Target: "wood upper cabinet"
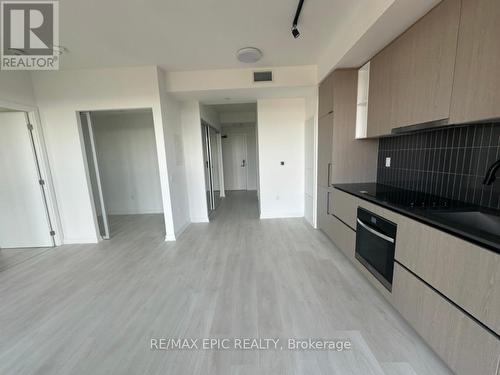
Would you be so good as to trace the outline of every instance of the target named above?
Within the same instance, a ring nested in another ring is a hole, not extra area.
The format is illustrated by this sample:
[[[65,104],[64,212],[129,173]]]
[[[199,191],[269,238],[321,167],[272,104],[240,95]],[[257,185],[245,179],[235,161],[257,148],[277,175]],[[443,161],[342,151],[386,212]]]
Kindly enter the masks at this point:
[[[333,111],[333,72],[323,80],[319,86],[319,107],[318,112],[319,118],[323,117]]]
[[[331,183],[338,183],[369,182],[376,180],[377,164],[378,141],[369,139],[355,139],[356,131],[357,91],[358,73],[358,69],[340,69],[333,72],[333,94],[334,98],[333,115],[333,131],[331,164]]]
[[[391,60],[391,50],[383,50],[370,61],[370,71],[367,120],[367,137],[376,137],[382,135],[390,134],[392,126],[391,123],[391,114],[392,98],[394,90],[392,88],[392,77],[395,66]]]
[[[376,177],[378,142],[374,140],[355,140],[356,127],[357,85],[358,73],[357,69],[340,69],[334,71],[328,78],[331,84],[332,111],[319,118],[318,141],[318,186],[328,187],[336,183],[345,183],[375,181]]]
[[[460,25],[451,110],[451,123],[461,123],[496,118],[500,117],[500,0],[462,0],[462,5]]]
[[[442,120],[449,118],[460,14],[460,0],[444,0],[372,59],[370,71],[367,136],[372,137],[390,134],[393,128],[401,127]]]

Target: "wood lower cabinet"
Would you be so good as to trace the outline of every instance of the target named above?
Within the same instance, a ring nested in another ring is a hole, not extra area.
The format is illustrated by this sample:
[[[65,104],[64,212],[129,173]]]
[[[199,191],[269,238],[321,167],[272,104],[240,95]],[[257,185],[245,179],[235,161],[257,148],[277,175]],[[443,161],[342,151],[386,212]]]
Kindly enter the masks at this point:
[[[330,197],[330,212],[341,220],[349,226],[354,229],[356,228],[357,209],[359,205],[359,199],[352,195],[344,192],[337,189],[334,189]]]
[[[460,13],[460,0],[444,0],[394,41],[375,56],[370,62],[370,71],[367,137],[374,137],[391,134],[393,128],[401,127],[442,120],[449,118]]]
[[[462,5],[457,55],[456,59],[455,72],[450,121],[454,123],[463,123],[500,117],[500,0],[462,0]]]
[[[352,261],[354,261],[355,255],[355,250],[356,232],[335,217],[331,215],[329,215],[324,226],[323,231],[335,244],[339,250],[340,250]]]
[[[500,255],[437,229],[359,198],[358,205],[397,224],[397,230],[395,259],[470,314],[494,331],[500,334]]]
[[[398,264],[395,264],[393,289],[392,294],[393,304],[401,314],[457,375],[496,375],[498,361],[500,360],[500,340],[482,327]]]
[[[334,215],[355,228],[356,213],[358,206],[364,208],[397,224],[395,273],[392,293],[388,293],[374,277],[354,258],[354,264],[383,295],[389,302],[393,304],[410,323],[457,374],[496,374],[490,370],[496,365],[495,358],[500,360],[499,340],[500,328],[500,255],[403,215],[334,188],[330,196],[330,210]],[[476,365],[479,372],[471,371]]]
[[[399,217],[397,221],[398,225],[396,252],[396,259],[406,267],[449,298],[470,314],[500,335],[500,255],[475,245],[439,230],[405,217]]]
[[[327,219],[329,215],[328,210],[328,200],[331,193],[327,188],[322,187],[318,187],[317,194],[317,224],[320,229],[324,230],[327,225]]]

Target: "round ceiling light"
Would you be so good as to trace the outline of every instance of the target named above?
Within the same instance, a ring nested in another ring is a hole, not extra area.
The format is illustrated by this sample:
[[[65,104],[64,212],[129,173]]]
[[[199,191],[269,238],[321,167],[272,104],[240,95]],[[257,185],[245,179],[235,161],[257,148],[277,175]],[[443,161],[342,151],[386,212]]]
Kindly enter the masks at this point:
[[[247,63],[254,63],[258,61],[262,58],[262,52],[258,49],[254,47],[246,47],[246,48],[239,49],[237,53],[237,57],[240,62]]]

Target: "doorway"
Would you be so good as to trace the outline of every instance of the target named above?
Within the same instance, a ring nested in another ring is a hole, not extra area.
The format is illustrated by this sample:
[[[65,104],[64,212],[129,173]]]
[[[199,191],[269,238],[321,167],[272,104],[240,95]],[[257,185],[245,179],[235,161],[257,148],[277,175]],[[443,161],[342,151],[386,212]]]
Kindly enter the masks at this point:
[[[0,249],[34,248],[39,247],[45,248],[55,246],[54,232],[47,202],[46,181],[42,174],[40,154],[35,138],[34,129],[27,112],[0,109],[0,172],[2,179],[0,186]]]
[[[247,135],[243,133],[232,133],[230,134],[225,134],[222,142],[223,152],[223,159],[225,175],[225,182],[224,180],[226,190],[248,190],[248,168]]]
[[[219,156],[220,154],[220,132],[202,120],[202,140],[205,176],[205,187],[207,203],[207,207],[209,216],[216,210],[220,203],[221,199],[221,185],[220,181],[221,177],[221,169]]]
[[[87,168],[87,175],[91,192],[98,232],[102,239],[108,239],[136,232],[136,236],[154,232],[159,237],[164,238],[165,230],[161,189],[152,110],[148,109],[136,109],[132,110],[119,110],[84,112],[79,113],[82,140]],[[158,231],[150,230],[157,227]]]

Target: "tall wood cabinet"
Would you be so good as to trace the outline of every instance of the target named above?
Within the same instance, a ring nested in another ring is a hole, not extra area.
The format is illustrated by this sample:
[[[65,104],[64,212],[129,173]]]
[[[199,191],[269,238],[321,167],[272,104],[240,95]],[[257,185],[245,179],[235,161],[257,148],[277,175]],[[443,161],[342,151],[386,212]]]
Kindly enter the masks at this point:
[[[333,131],[331,165],[331,183],[339,183],[370,182],[376,181],[377,163],[378,141],[355,139],[356,133],[356,123],[358,76],[358,69],[343,69],[334,71],[333,78],[333,95],[334,99],[333,112]]]
[[[394,41],[380,52],[371,60],[370,73],[367,137],[373,137],[390,134],[393,128],[401,127],[449,119],[453,82],[454,64],[455,60],[460,16],[461,0],[444,0]]]
[[[358,69],[339,69],[330,74],[320,86],[319,93],[319,112],[324,114],[318,120],[318,220],[319,227],[328,235],[333,232],[334,218],[329,210],[332,203],[332,185],[338,183],[365,182],[372,182],[376,180],[378,140],[361,140],[355,139],[356,127],[357,92]]]
[[[333,128],[334,124],[333,119],[333,112],[319,118],[318,123],[318,186],[325,187],[329,187],[331,182],[331,162],[332,150]]]
[[[323,117],[332,112],[333,110],[333,75],[331,74],[320,83],[319,88],[319,99],[318,97],[319,105],[318,114],[319,118]]]
[[[462,5],[458,45],[450,120],[451,123],[463,123],[500,117],[500,0],[462,0]]]

